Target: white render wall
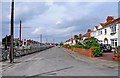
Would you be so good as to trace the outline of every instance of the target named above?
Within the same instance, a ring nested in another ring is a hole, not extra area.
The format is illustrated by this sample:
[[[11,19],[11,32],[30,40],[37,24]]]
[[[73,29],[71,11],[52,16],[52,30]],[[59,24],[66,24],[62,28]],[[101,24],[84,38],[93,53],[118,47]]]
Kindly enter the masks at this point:
[[[75,45],[76,43],[76,41],[74,39],[72,44],[72,41],[66,42],[63,44]]]
[[[118,40],[118,45],[120,45],[120,24],[118,25],[117,23],[117,26],[114,22],[113,24],[108,26],[104,28],[102,28],[102,34],[99,35],[98,32],[99,31],[94,29],[92,33],[91,32],[91,36],[97,38],[97,39],[102,41],[102,43],[104,43],[104,39],[107,38],[108,40],[108,44],[111,44],[111,39],[113,39],[117,38]],[[117,30],[115,34],[113,35],[109,34],[111,33],[111,28],[109,27],[116,25],[116,30]],[[107,34],[105,34],[105,29],[107,29]],[[99,26],[98,29],[101,29],[101,26]],[[94,32],[94,30],[95,30],[95,31]]]

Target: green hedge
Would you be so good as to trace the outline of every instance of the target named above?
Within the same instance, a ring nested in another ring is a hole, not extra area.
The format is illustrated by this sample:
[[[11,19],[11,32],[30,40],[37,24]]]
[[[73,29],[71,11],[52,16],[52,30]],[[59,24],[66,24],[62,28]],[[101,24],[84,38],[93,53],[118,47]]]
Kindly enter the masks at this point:
[[[96,57],[102,56],[102,53],[100,47],[96,46],[92,46],[91,48],[95,49],[93,51],[93,55]]]
[[[65,44],[62,46],[66,47],[71,46],[69,44]]]
[[[84,48],[84,45],[82,44],[76,44],[71,47],[78,48]]]

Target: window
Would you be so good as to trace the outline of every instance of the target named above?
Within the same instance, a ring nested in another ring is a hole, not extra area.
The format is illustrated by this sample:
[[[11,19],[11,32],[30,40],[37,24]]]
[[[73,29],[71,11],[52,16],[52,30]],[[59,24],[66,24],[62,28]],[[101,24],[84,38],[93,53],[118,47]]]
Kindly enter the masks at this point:
[[[107,29],[105,29],[105,34],[107,34]]]
[[[117,45],[117,39],[111,39],[111,46],[116,47]]]
[[[117,46],[117,40],[115,40],[115,46]]]
[[[115,33],[116,31],[116,26],[111,26],[111,33]]]
[[[100,31],[100,34],[102,34],[102,28]]]
[[[98,35],[101,35],[102,33],[102,29],[98,30]]]

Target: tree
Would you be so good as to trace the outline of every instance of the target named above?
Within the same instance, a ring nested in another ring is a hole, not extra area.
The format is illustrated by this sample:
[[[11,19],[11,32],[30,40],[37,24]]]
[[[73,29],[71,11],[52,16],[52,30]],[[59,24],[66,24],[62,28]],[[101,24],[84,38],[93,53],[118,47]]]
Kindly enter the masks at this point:
[[[11,36],[10,35],[5,37],[2,39],[2,44],[5,45],[6,43],[7,42],[7,46],[10,46],[10,42]],[[14,39],[14,43],[13,41],[14,46],[18,46],[19,44],[18,45],[18,40]],[[6,40],[7,40],[7,41],[6,41]]]
[[[5,37],[2,39],[2,44],[5,45],[6,43],[6,39],[7,41],[7,45],[10,46],[10,42],[11,36],[10,35]]]

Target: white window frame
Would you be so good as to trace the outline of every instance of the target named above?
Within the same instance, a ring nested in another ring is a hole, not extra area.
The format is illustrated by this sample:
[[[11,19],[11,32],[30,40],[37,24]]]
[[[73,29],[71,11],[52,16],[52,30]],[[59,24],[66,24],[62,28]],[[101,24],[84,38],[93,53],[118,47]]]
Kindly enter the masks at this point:
[[[111,28],[111,33],[115,33],[116,31],[116,25],[114,26],[109,27]]]
[[[118,42],[118,39],[114,38],[116,39],[111,39],[111,46],[116,47],[118,44],[117,40]]]
[[[105,29],[105,36],[107,33],[107,29]]]

